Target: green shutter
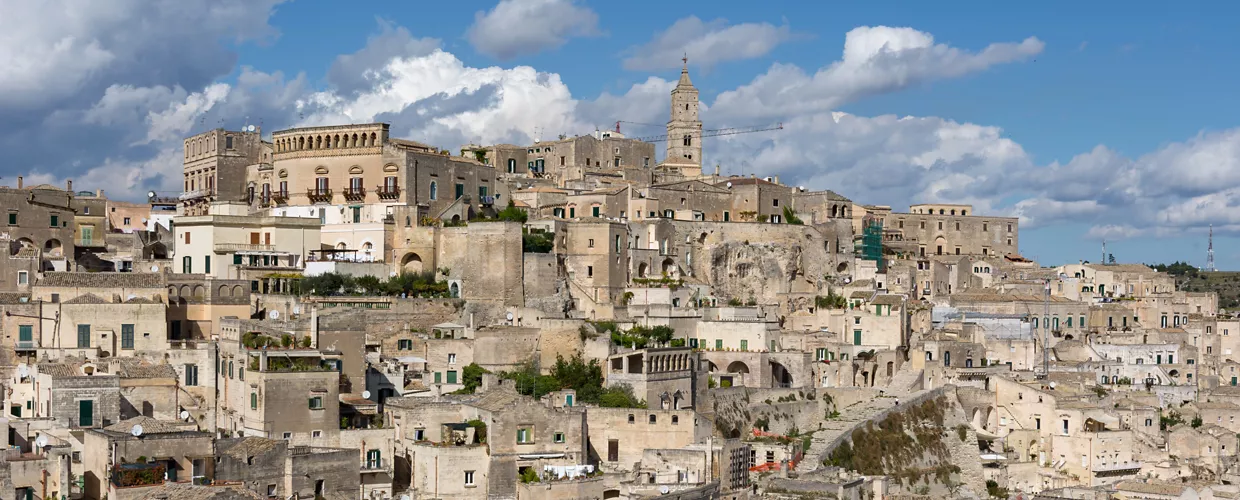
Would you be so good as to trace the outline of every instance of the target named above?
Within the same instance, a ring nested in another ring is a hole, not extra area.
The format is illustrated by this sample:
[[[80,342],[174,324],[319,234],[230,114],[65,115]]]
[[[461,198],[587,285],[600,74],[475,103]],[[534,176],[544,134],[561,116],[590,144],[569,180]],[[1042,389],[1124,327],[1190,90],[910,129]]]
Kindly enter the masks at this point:
[[[441,372],[435,372],[434,375],[434,383],[438,384],[441,383]]]
[[[236,265],[242,265],[242,256],[239,254],[234,254],[233,257],[233,264]]]
[[[719,350],[723,349],[723,340],[721,339],[716,339],[715,344],[715,350]]]
[[[24,342],[29,342],[33,341],[32,325],[19,325],[19,341]]]
[[[207,275],[211,273],[211,262],[212,260],[210,255],[204,257],[204,271]]]
[[[854,330],[854,335],[853,344],[856,345],[862,345],[861,334],[862,336],[862,331],[860,330]]]
[[[600,207],[596,206],[592,208],[592,216],[595,217],[599,217],[600,215]]]
[[[740,343],[740,350],[743,351],[747,351],[748,349],[748,344],[747,340],[741,340]]]
[[[134,324],[122,324],[122,349],[134,349]]]
[[[457,381],[457,372],[455,371],[447,371],[447,383],[450,384],[455,384]]]
[[[19,215],[16,213],[12,212],[8,214],[8,221],[9,225],[17,225],[18,223],[17,216]]]
[[[257,393],[253,392],[251,394],[251,408],[253,409],[257,409],[258,401],[257,397]]]
[[[58,227],[59,223],[58,221],[59,221],[58,215],[51,215],[50,218],[50,227]]]
[[[77,348],[89,348],[90,346],[91,329],[89,324],[79,324],[77,328]]]
[[[79,414],[78,423],[79,427],[89,427],[93,425],[93,400],[81,400],[79,403]]]

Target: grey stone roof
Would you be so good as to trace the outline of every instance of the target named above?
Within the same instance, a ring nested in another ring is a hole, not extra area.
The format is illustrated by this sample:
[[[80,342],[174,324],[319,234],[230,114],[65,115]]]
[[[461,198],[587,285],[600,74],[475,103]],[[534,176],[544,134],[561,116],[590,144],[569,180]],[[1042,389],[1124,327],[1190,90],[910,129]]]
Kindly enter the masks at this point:
[[[105,427],[105,430],[119,432],[129,433],[135,425],[141,425],[144,434],[173,433],[186,430],[174,422],[166,422],[145,416],[139,416],[124,420],[110,426]]]
[[[65,304],[106,304],[111,302],[91,293],[87,293],[63,302]]]
[[[72,272],[48,272],[37,282],[37,286],[58,287],[129,288],[161,288],[165,286],[165,280],[163,274],[155,273],[118,273],[108,272],[94,273]]]
[[[177,378],[177,371],[169,364],[158,364],[143,360],[130,358],[114,358],[110,364],[108,371],[116,374],[122,378]]]
[[[245,460],[249,457],[266,453],[280,446],[281,441],[271,439],[255,437],[243,437],[245,438],[227,439],[216,440],[216,450],[218,455],[226,455],[239,460]]]
[[[247,489],[242,485],[204,486],[198,486],[186,483],[173,483],[169,482],[158,488],[151,489],[131,498],[135,500],[265,500],[266,497]]]

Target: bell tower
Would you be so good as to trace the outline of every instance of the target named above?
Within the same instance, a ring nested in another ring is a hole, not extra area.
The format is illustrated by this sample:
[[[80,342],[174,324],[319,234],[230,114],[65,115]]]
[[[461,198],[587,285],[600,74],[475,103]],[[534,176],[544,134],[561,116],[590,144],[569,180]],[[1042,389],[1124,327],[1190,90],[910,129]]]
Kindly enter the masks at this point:
[[[684,64],[678,83],[671,93],[671,111],[667,129],[668,139],[666,164],[701,166],[702,162],[702,148],[701,143],[702,123],[699,118],[699,106],[698,91],[691,83],[687,69],[687,56],[681,60]]]

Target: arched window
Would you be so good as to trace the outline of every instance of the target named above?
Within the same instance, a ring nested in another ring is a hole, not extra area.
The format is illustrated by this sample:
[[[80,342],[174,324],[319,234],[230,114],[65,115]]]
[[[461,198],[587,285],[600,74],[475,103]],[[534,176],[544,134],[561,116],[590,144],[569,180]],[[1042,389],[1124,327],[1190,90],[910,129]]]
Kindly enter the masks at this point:
[[[437,184],[434,180],[430,184],[430,193],[429,195],[431,200],[436,200],[437,198]]]
[[[508,173],[515,173],[516,161],[517,160],[509,158],[507,162],[507,168]]]

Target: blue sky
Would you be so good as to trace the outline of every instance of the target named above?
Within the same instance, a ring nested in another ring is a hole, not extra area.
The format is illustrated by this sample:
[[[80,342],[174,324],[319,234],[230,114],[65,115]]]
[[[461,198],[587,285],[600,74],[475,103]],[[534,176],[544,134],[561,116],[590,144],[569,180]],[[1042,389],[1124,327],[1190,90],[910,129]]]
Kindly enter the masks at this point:
[[[1225,2],[1170,6],[1148,2],[996,4],[992,2],[906,3],[570,1],[436,2],[376,1],[353,6],[318,0],[101,0],[87,5],[53,0],[42,10],[0,17],[0,60],[12,69],[0,78],[0,146],[14,152],[0,174],[107,189],[116,196],[139,196],[148,189],[172,190],[179,184],[179,138],[211,126],[262,122],[266,130],[343,121],[390,120],[394,134],[453,148],[468,142],[524,142],[536,135],[580,134],[618,119],[649,123],[666,121],[667,93],[677,76],[678,54],[689,50],[694,83],[701,89],[706,128],[784,122],[786,130],[707,142],[706,160],[730,171],[767,173],[793,183],[837,191],[859,202],[902,206],[929,201],[974,203],[980,212],[1022,216],[1022,253],[1048,265],[1098,257],[1102,238],[1119,261],[1131,262],[1185,260],[1204,266],[1206,227],[1215,225],[1218,267],[1240,270],[1240,218],[1231,207],[1240,203],[1240,136],[1232,59],[1240,34],[1229,25],[1240,7]],[[14,0],[0,0],[7,13],[23,11]],[[641,135],[661,133],[656,127],[630,129]],[[74,148],[58,147],[57,139],[72,141]]]

